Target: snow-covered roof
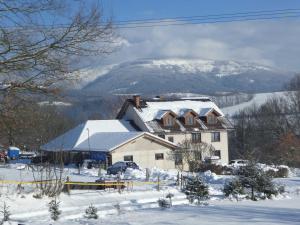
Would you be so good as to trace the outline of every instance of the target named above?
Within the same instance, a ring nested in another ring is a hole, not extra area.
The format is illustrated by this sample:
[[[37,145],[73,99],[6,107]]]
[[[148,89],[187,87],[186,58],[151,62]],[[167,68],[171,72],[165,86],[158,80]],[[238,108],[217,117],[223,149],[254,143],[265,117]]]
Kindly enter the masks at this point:
[[[171,111],[167,110],[159,110],[155,116],[154,119],[160,120],[161,119],[168,113]]]
[[[46,144],[41,147],[41,149],[50,151],[55,150],[70,150],[75,148],[81,143],[86,140],[94,134],[104,132],[108,133],[109,132],[136,132],[136,129],[132,126],[131,126],[130,122],[122,120],[89,120],[85,122],[68,131],[62,135],[58,137]]]
[[[173,111],[176,115],[181,115],[184,109],[187,109],[195,111],[198,115],[203,114],[202,112],[205,108],[205,112],[208,109],[213,109],[217,111],[221,116],[225,116],[222,112],[214,102],[210,101],[188,100],[181,100],[173,101],[169,100],[171,101],[146,101],[147,106],[142,108],[138,110],[136,109],[137,114],[141,117],[144,122],[147,122],[156,119],[158,112],[163,111]]]
[[[102,133],[96,133],[92,135],[89,139],[87,139],[75,147],[74,150],[84,150],[97,151],[106,152],[110,151],[114,149],[122,144],[127,143],[127,142],[140,136],[144,133],[142,132],[113,132],[115,133],[108,132],[104,132]]]
[[[167,140],[161,138],[155,135],[145,132],[97,132],[99,133],[95,133],[88,138],[86,139],[82,142],[78,144],[77,144],[71,148],[65,148],[63,149],[52,146],[48,148],[43,148],[44,150],[49,151],[92,151],[107,152],[112,151],[122,145],[142,136],[144,136],[157,141],[173,148],[177,148],[177,145]]]

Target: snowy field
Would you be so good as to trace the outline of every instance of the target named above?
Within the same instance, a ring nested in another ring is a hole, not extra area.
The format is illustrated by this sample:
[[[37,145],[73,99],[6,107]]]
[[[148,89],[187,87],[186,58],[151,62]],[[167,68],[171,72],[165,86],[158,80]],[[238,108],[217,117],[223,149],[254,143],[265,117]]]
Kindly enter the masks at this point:
[[[70,195],[64,193],[60,195],[59,199],[62,212],[59,221],[53,222],[50,218],[47,205],[51,200],[51,198],[45,197],[38,199],[34,198],[32,192],[24,190],[19,191],[12,185],[8,186],[0,183],[0,207],[4,201],[10,207],[11,217],[11,221],[4,224],[30,224],[34,225],[47,224],[76,225],[87,224],[128,224],[132,225],[143,224],[226,224],[300,224],[300,177],[298,173],[293,173],[291,177],[276,179],[277,183],[284,184],[286,188],[286,193],[277,197],[273,200],[257,201],[244,200],[240,201],[225,199],[221,189],[226,181],[233,176],[220,175],[216,175],[208,171],[202,174],[203,179],[209,186],[210,198],[205,205],[200,206],[190,205],[185,196],[175,184],[177,172],[175,171],[168,172],[155,169],[151,171],[150,180],[156,181],[158,174],[162,181],[160,192],[156,190],[158,185],[154,184],[143,185],[134,187],[132,191],[126,189],[120,194],[115,190],[72,190]],[[16,166],[5,168],[0,168],[0,179],[31,180],[32,172],[21,165],[14,165]],[[65,169],[65,175],[70,176],[74,180],[78,180],[93,181],[98,178],[98,174],[97,170],[83,170],[80,176],[75,169]],[[173,207],[168,209],[159,209],[157,201],[160,197],[164,197],[169,193],[174,194],[173,201]],[[141,182],[145,179],[145,175],[143,171],[136,171],[132,170],[125,173],[124,178],[131,179],[137,182]],[[84,218],[85,210],[92,203],[98,210],[99,217],[97,220]]]
[[[243,103],[228,107],[225,107],[221,109],[223,113],[227,116],[231,117],[232,116],[239,111],[254,104],[257,106],[259,106],[263,104],[269,99],[273,98],[274,97],[282,97],[286,96],[287,92],[273,92],[269,93],[262,93],[254,94],[254,98],[247,102],[243,102]]]

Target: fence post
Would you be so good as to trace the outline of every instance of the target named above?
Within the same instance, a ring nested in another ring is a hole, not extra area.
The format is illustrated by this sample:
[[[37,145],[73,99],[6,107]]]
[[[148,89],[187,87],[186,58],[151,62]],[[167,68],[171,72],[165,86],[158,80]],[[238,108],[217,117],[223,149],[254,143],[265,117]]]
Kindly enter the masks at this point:
[[[117,185],[118,193],[121,194],[121,190],[120,179],[120,174],[118,174],[117,179]]]
[[[148,168],[146,168],[146,181],[148,182],[150,178],[150,169]]]
[[[181,180],[180,184],[181,186],[181,190],[183,187],[183,175],[181,173],[181,177],[180,181]]]
[[[67,183],[67,192],[70,196],[70,183],[69,185],[70,179],[68,175],[66,179]]]

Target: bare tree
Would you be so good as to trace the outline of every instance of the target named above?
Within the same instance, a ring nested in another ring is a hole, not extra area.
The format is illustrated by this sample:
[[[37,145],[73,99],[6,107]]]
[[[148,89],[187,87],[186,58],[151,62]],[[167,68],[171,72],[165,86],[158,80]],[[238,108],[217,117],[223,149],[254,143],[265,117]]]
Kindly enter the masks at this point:
[[[180,148],[179,148],[173,152],[171,156],[174,159],[177,166],[180,170],[184,170],[185,165],[187,165],[189,170],[191,171],[195,171],[202,163],[205,158],[205,157],[209,157],[212,156],[215,150],[213,146],[210,144],[203,142],[194,142],[190,139],[186,139],[179,143]]]
[[[89,7],[85,6],[85,1],[78,1],[36,0],[0,0],[0,73],[2,84],[1,91],[5,93],[15,90],[20,91],[39,91],[43,92],[47,91],[51,88],[55,88],[54,84],[58,82],[73,79],[78,66],[74,63],[81,59],[80,56],[101,55],[111,52],[111,44],[113,41],[112,25],[110,21],[104,21],[100,5],[96,4]]]
[[[41,96],[45,95],[57,96],[62,83],[69,85],[67,82],[75,81],[82,66],[83,57],[95,56],[100,57],[111,52],[114,44],[114,35],[110,18],[105,20],[101,6],[98,0],[92,2],[96,4],[89,4],[85,0],[72,1],[68,0],[64,1],[54,0],[0,0],[0,115],[2,123],[0,127],[4,129],[11,145],[14,141],[16,132],[24,131],[28,131],[26,119],[34,122],[31,118],[36,115],[34,106],[31,115],[26,105],[40,100]],[[30,126],[32,127],[39,125],[36,123]]]

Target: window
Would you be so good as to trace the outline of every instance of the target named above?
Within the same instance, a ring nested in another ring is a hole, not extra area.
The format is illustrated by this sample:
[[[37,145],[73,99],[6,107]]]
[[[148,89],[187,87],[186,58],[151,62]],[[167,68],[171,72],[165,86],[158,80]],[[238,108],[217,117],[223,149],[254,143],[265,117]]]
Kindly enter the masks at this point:
[[[165,135],[163,134],[158,134],[159,137],[165,139]]]
[[[194,118],[192,116],[188,116],[186,119],[186,125],[194,125]]]
[[[124,161],[133,161],[133,156],[131,155],[125,155],[124,157]]]
[[[192,133],[192,142],[194,143],[201,142],[201,133]]]
[[[220,142],[220,132],[212,132],[211,135],[211,142]]]
[[[207,118],[207,123],[210,124],[216,124],[217,123],[217,119],[216,116],[212,115],[208,115]]]
[[[155,156],[155,160],[163,160],[164,158],[164,154],[162,153],[156,153]]]
[[[173,136],[169,136],[168,139],[169,140],[167,141],[174,142],[174,137]]]
[[[215,150],[214,152],[214,156],[218,156],[220,160],[221,158],[221,151],[219,150]]]
[[[165,122],[166,124],[164,125],[169,126],[173,126],[173,118],[169,116],[169,117],[166,118]]]

